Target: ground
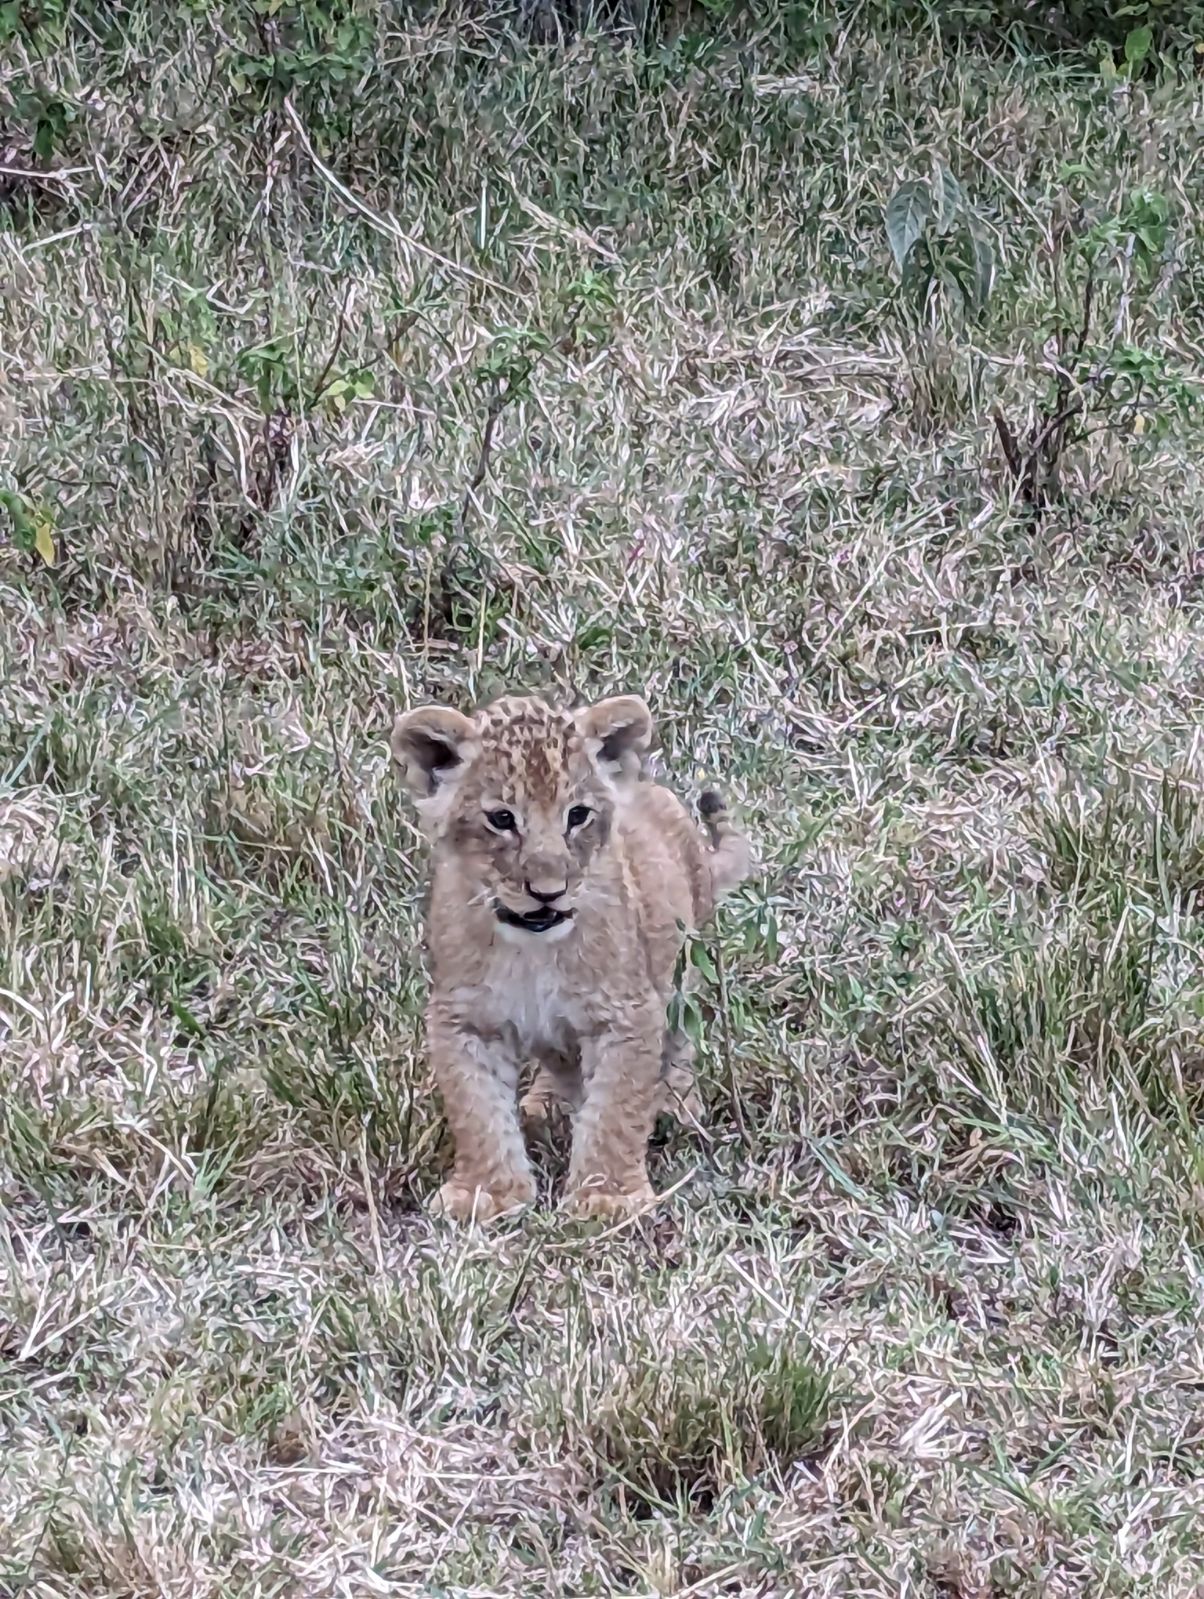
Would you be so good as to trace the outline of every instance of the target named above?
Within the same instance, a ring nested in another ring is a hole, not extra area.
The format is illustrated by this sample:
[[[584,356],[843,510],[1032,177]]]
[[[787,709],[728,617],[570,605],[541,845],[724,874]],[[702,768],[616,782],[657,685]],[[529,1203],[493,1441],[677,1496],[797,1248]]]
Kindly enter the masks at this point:
[[[148,7],[11,23],[0,81],[15,106],[0,151],[0,1593],[51,1596],[452,1595],[1197,1595],[1200,1591],[1204,1013],[1204,412],[1191,385],[1204,349],[1201,79],[1169,54],[1130,83],[1096,58],[882,21],[879,8],[661,40],[522,45],[479,23],[313,1],[302,6],[181,8],[169,40]],[[687,796],[720,782],[757,836],[764,867],[699,941],[702,1130],[662,1129],[652,1161],[662,1212],[612,1228],[568,1226],[552,1208],[564,1145],[543,1154],[541,1208],[487,1233],[427,1219],[448,1149],[421,1048],[423,856],[385,750],[394,710],[436,696],[464,706],[506,684],[580,695],[641,690],[656,710],[664,769]]]

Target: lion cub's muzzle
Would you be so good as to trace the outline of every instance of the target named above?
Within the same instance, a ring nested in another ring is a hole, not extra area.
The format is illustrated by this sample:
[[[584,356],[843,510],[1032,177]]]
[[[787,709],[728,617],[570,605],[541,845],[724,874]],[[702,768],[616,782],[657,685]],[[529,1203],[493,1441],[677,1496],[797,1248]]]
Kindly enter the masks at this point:
[[[557,864],[541,861],[530,865],[522,881],[522,889],[526,900],[535,902],[531,907],[519,911],[498,896],[494,900],[495,915],[504,925],[535,934],[544,934],[566,926],[573,914],[570,892],[571,884],[569,873]]]

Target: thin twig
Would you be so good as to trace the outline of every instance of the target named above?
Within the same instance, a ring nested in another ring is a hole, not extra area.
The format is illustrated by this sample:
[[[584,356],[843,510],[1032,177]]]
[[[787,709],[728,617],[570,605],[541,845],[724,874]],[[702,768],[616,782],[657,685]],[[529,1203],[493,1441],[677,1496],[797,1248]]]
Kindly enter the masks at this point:
[[[1023,464],[1018,446],[1009,424],[997,408],[992,414],[993,423],[1010,472],[1017,483],[1021,483],[1023,476]]]
[[[62,182],[74,176],[92,173],[94,168],[87,166],[43,170],[18,167],[0,163],[0,177],[43,182]]]
[[[318,406],[326,390],[327,382],[341,350],[347,323],[347,313],[355,286],[353,281],[349,282],[338,315],[334,343],[330,354],[315,385],[310,401],[311,408]]]
[[[1030,449],[1030,459],[1035,459],[1057,433],[1064,425],[1082,412],[1085,406],[1082,392],[1096,384],[1102,379],[1102,374],[1097,372],[1088,376],[1080,386],[1080,392],[1073,399],[1069,400],[1051,417],[1034,437]]]
[[[459,527],[463,532],[477,491],[483,483],[488,471],[494,436],[499,419],[512,393],[511,385],[500,382],[489,399],[476,466],[464,494],[460,508]]]

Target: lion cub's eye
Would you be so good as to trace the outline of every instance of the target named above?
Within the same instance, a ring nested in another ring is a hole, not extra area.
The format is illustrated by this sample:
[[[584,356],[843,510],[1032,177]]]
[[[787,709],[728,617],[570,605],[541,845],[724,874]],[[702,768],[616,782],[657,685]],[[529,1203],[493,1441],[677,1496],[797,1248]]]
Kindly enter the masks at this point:
[[[566,816],[567,829],[571,830],[584,825],[589,819],[592,813],[588,806],[579,804],[571,807]]]
[[[502,808],[487,812],[486,819],[488,825],[496,831],[502,833],[516,831],[516,818],[511,810]]]

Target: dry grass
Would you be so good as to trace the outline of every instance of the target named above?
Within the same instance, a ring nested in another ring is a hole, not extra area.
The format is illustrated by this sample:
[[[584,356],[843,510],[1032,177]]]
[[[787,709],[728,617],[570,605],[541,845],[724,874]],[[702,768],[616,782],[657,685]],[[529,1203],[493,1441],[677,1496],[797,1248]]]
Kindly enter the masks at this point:
[[[0,86],[27,112],[0,140],[0,486],[10,494],[0,592],[0,1594],[51,1596],[452,1595],[1198,1595],[1204,1206],[1204,630],[1201,618],[1204,413],[1180,402],[1204,346],[1199,78],[1109,90],[1089,69],[849,22],[635,50],[592,38],[532,52],[472,24],[407,25],[390,6],[336,44],[352,65],[287,60],[288,99],[263,87],[264,62],[305,43],[231,4],[165,30],[140,8],[9,41]],[[421,1052],[420,857],[384,760],[391,711],[430,695],[472,700],[506,681],[569,691],[647,690],[678,781],[721,777],[757,829],[767,866],[712,930],[704,1136],[674,1133],[654,1161],[674,1200],[656,1220],[603,1233],[569,1229],[549,1209],[485,1237],[432,1227],[422,1212],[446,1151]],[[885,247],[883,202],[939,156],[957,173],[1001,260],[986,316],[908,309]],[[1034,514],[1006,478],[991,413],[1027,430],[1049,398],[1056,300],[1076,327],[1090,258],[1097,359],[1140,351],[1149,371],[1064,452],[1057,494]],[[1168,233],[1147,253],[1131,221],[1143,191],[1165,196]]]

